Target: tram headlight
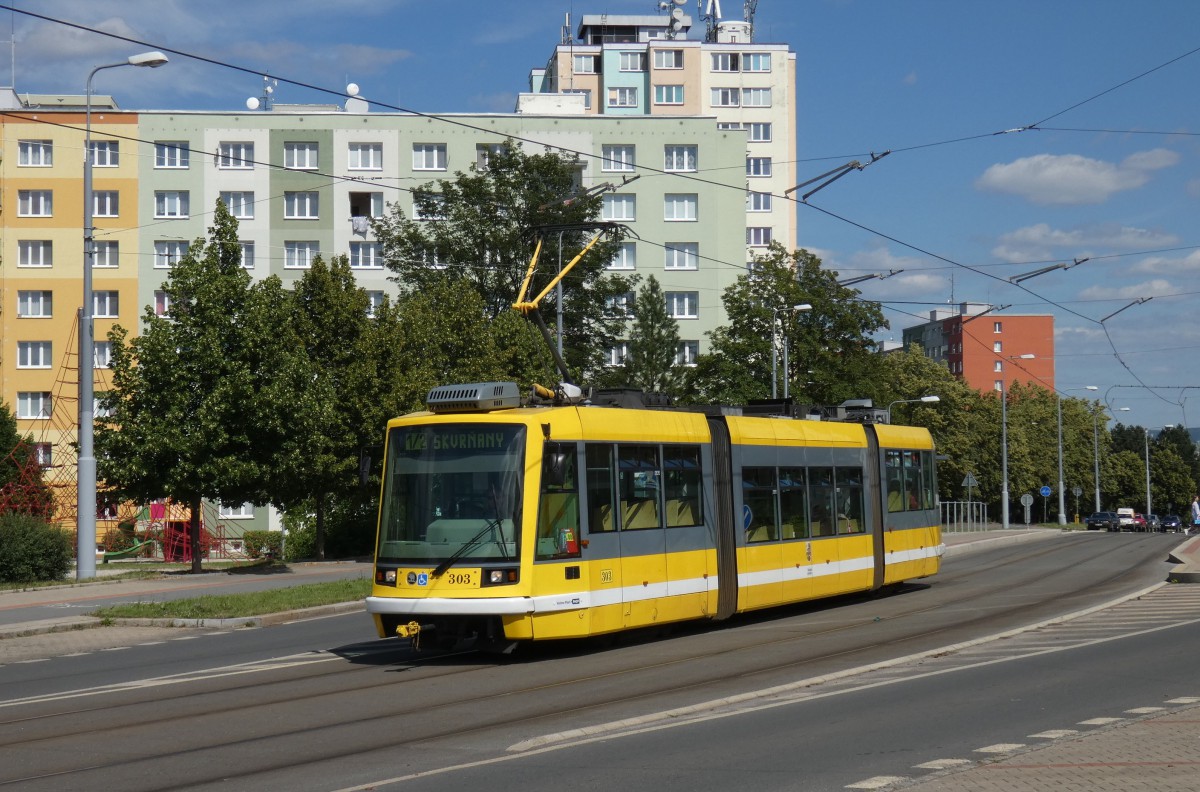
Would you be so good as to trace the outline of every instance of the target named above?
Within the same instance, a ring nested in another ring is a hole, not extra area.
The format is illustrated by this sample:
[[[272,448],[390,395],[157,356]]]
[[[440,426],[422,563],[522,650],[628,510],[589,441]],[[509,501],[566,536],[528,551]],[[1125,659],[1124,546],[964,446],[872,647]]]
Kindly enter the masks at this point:
[[[484,586],[509,585],[519,582],[519,570],[515,568],[508,568],[506,569],[496,569],[484,570],[482,580]]]
[[[379,585],[386,585],[395,586],[397,582],[397,569],[377,569],[375,573],[375,583]]]

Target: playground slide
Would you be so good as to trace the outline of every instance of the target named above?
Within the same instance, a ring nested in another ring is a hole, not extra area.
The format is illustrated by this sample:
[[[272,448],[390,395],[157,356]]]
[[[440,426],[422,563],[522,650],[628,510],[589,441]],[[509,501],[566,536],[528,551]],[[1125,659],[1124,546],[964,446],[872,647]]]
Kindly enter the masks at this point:
[[[156,540],[148,540],[139,542],[126,549],[117,551],[105,551],[102,562],[106,563],[111,559],[134,557],[140,554],[143,549],[150,545],[154,545]]]

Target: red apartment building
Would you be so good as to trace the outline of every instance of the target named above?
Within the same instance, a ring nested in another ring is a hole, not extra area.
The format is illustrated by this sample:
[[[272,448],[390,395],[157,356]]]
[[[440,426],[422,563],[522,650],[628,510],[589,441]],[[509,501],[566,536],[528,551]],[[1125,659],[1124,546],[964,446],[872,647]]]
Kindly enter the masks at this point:
[[[1052,315],[1018,315],[990,313],[992,306],[964,302],[954,311],[939,309],[930,312],[930,322],[903,329],[903,346],[919,345],[927,357],[944,363],[952,373],[979,391],[1000,390],[1002,381],[1006,390],[1016,382],[1035,384],[1052,391],[1055,387],[1054,346],[1054,320]]]

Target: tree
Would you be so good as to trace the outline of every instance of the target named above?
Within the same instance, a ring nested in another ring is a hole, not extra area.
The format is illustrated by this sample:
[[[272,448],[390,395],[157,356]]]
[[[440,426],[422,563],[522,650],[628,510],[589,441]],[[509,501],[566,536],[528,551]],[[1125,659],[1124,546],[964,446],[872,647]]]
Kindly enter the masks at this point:
[[[539,237],[543,240],[538,271],[531,286],[531,296],[538,294],[554,275],[559,261],[565,266],[584,245],[600,221],[602,199],[599,193],[580,190],[578,161],[555,153],[527,154],[510,141],[489,152],[487,164],[420,187],[414,191],[415,216],[408,217],[398,205],[392,205],[390,215],[374,223],[386,265],[395,273],[403,295],[416,295],[445,284],[472,290],[482,299],[484,315],[493,319],[512,309]],[[608,349],[615,345],[624,321],[605,310],[609,299],[629,292],[629,280],[604,272],[619,246],[620,231],[599,241],[563,279],[564,357],[576,377],[588,377],[600,370]],[[548,318],[556,311],[553,292],[544,300],[543,311]]]
[[[236,222],[219,200],[208,242],[199,238],[171,271],[163,289],[170,302],[169,316],[156,316],[150,307],[143,316],[144,332],[129,342],[127,330],[117,325],[108,336],[112,344],[112,387],[103,400],[107,415],[98,425],[96,436],[98,470],[103,479],[123,497],[143,502],[167,496],[191,508],[190,538],[193,572],[201,571],[200,508],[204,498],[230,504],[272,502],[274,486],[304,465],[295,434],[305,429],[297,415],[295,394],[300,392],[307,373],[302,350],[288,320],[286,296],[277,277],[251,286],[249,274],[242,267]]]
[[[819,258],[806,250],[787,251],[775,243],[766,254],[755,258],[751,273],[740,277],[722,296],[730,324],[710,332],[710,353],[701,356],[688,379],[688,397],[697,401],[737,403],[770,395],[772,344],[787,345],[790,351],[787,369],[782,366],[782,356],[777,353],[777,381],[788,380],[797,399],[830,405],[861,396],[870,388],[878,360],[870,334],[888,326],[877,303],[857,300],[858,291],[838,285],[835,271],[823,269]],[[812,309],[804,312],[774,310],[807,303]],[[780,325],[771,327],[776,316]]]
[[[44,480],[42,468],[31,436],[21,435],[18,430],[15,416],[7,404],[0,402],[0,514],[9,513],[26,514],[46,520],[52,519],[55,506],[52,492]]]
[[[676,379],[674,368],[679,343],[678,322],[668,313],[665,296],[657,279],[652,274],[637,293],[633,308],[634,317],[628,343],[628,352],[623,369],[625,384],[649,392],[669,392]]]

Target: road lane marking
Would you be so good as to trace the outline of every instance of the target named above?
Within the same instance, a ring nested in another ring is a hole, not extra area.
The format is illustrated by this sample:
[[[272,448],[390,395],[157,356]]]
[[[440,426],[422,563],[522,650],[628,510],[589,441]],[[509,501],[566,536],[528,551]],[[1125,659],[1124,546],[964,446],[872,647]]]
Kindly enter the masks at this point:
[[[975,764],[974,760],[964,759],[940,759],[913,765],[915,769],[943,770],[967,766]]]
[[[906,777],[896,776],[878,776],[847,785],[843,788],[850,789],[866,789],[875,790],[880,789],[910,780]]]
[[[974,749],[974,753],[995,754],[1011,753],[1025,747],[1025,744],[1007,743],[1001,743]]]

